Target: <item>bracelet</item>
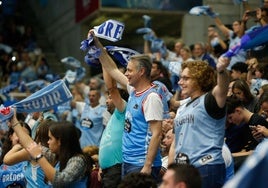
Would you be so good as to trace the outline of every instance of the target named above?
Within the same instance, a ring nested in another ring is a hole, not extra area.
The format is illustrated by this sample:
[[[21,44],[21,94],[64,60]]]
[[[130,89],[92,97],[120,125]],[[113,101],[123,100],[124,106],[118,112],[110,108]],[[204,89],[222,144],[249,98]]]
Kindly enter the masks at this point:
[[[18,122],[14,124],[11,126],[13,128],[20,124],[20,122]]]
[[[39,162],[37,161],[43,157],[42,153],[38,155],[34,158],[35,163],[36,162]]]

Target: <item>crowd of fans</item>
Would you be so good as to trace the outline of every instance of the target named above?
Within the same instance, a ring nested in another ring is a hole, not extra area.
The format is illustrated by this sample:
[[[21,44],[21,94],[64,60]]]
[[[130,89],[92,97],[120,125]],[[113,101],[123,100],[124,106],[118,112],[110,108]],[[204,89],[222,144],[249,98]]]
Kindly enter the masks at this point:
[[[212,17],[215,24],[208,27],[207,35],[208,41],[198,41],[193,44],[185,44],[182,39],[174,42],[174,49],[152,49],[151,42],[144,37],[144,55],[131,57],[128,67],[119,66],[107,53],[99,41],[90,30],[88,37],[93,37],[94,45],[101,49],[100,62],[104,74],[71,82],[65,80],[73,96],[72,100],[52,109],[26,114],[15,113],[11,119],[1,123],[0,187],[16,186],[27,187],[62,187],[66,186],[81,187],[158,187],[172,187],[182,182],[187,187],[221,187],[235,176],[244,162],[268,136],[268,42],[247,50],[242,49],[231,57],[228,62],[221,56],[239,43],[242,36],[253,29],[246,26],[248,19],[257,20],[254,30],[268,25],[268,1],[264,0],[262,8],[254,9],[255,15],[250,14],[246,1],[244,1],[245,12],[241,20],[234,21],[231,29],[225,26],[217,15]],[[15,16],[6,15],[2,18],[0,35],[1,87],[14,85],[13,91],[33,93],[40,88],[30,89],[21,84],[37,80],[54,81],[48,75],[52,74],[45,56],[38,44],[32,26],[19,21]],[[2,89],[0,95],[1,104],[6,106],[15,102],[8,91]],[[210,171],[207,179],[203,176],[205,164],[220,171]],[[199,115],[192,123],[191,114]],[[182,128],[186,122],[194,127]],[[151,93],[157,93],[162,96],[157,96]],[[212,175],[215,179],[211,183]],[[152,35],[156,36],[155,30]],[[150,66],[145,64],[151,62]]]

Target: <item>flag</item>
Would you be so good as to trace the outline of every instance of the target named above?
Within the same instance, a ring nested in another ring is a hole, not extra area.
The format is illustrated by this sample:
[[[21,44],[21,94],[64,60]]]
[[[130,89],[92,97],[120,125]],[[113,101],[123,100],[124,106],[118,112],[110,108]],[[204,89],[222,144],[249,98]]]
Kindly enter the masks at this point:
[[[140,54],[140,53],[134,50],[128,48],[113,46],[105,46],[106,49],[108,53],[116,59],[122,66],[126,67],[129,61],[131,56],[135,55]]]
[[[124,29],[124,24],[118,21],[109,19],[111,20],[109,20],[106,21],[99,26],[95,26],[94,29],[94,33],[97,37],[112,41],[113,42],[117,42],[115,41],[121,40]]]
[[[62,58],[61,61],[63,63],[69,65],[73,67],[78,68],[81,66],[81,62],[75,58],[70,56],[68,57]]]
[[[67,70],[67,72],[65,74],[64,80],[65,78],[69,84],[71,84],[75,82],[77,75],[77,73],[76,72],[71,70]]]
[[[207,15],[213,18],[217,17],[220,14],[218,13],[213,12],[210,6],[206,5],[202,6],[197,6],[193,7],[189,10],[189,14],[198,16],[203,15]]]
[[[48,83],[44,80],[34,80],[36,81],[32,81],[24,84],[26,88],[27,89],[31,92],[35,92],[35,91],[40,89],[46,86],[47,84]]]
[[[263,27],[260,27],[247,33],[242,36],[239,44],[230,49],[224,54],[222,56],[231,58],[233,56],[237,54],[240,49],[248,50],[261,45],[268,42],[268,25],[267,25]]]
[[[27,112],[25,113],[30,113],[38,111],[43,111],[51,109],[72,99],[72,95],[63,80],[58,80],[36,92],[24,99],[12,105],[7,107],[1,106],[0,109],[0,120],[1,122],[9,118],[13,115],[13,108],[16,108],[18,113]]]
[[[147,15],[143,15],[142,17],[144,20],[144,27],[147,28],[151,28],[151,17]]]

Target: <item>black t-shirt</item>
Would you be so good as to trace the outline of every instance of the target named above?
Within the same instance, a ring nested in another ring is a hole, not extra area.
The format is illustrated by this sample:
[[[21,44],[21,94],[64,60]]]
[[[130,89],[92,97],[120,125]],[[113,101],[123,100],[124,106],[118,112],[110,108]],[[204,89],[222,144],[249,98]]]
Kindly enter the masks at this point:
[[[212,92],[209,92],[205,97],[205,107],[207,111],[210,116],[216,119],[220,119],[224,117],[226,114],[226,106],[222,108],[218,107],[218,105],[215,98],[212,94]]]

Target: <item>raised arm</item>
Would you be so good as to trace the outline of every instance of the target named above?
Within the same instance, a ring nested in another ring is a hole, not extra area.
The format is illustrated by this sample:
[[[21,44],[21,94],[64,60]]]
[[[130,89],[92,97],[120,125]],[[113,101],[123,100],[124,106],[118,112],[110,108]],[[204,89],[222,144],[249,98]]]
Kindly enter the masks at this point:
[[[17,144],[13,146],[12,149],[8,151],[4,157],[3,162],[8,165],[13,165],[23,161],[31,160],[29,153],[23,148],[22,147],[20,144]]]
[[[230,36],[229,35],[230,29],[227,28],[222,22],[218,16],[214,18],[214,21],[216,25],[219,29],[224,35],[226,37]]]
[[[229,60],[228,58],[220,57],[217,64],[217,84],[213,89],[212,93],[214,96],[219,107],[224,107],[226,101],[228,89],[229,81],[229,74],[226,69],[226,68],[229,64]]]
[[[256,67],[258,64],[258,62],[256,58],[252,58],[246,61],[248,62],[246,62],[248,65],[247,80],[248,84],[250,85],[253,78],[254,78],[253,73],[256,69]]]
[[[37,144],[34,142],[32,142],[32,143],[28,145],[26,149],[30,154],[32,157],[33,159],[34,157],[43,170],[46,177],[48,181],[53,182],[54,178],[55,178],[56,172],[55,168],[50,164],[46,158],[42,156],[42,146]]]
[[[29,134],[26,133],[23,129],[23,128],[20,123],[16,116],[16,109],[14,109],[14,114],[12,118],[11,117],[10,125],[11,127],[17,135],[20,141],[20,144],[25,148],[26,148],[33,142],[34,142],[32,138],[31,138]]]
[[[36,163],[37,161],[43,170],[46,176],[49,181],[53,181],[56,171],[53,166],[49,163],[45,157],[42,157],[42,149],[41,145],[37,145],[34,141],[23,129],[18,120],[16,116],[16,109],[14,109],[14,114],[11,120],[11,126],[19,138],[21,144],[30,154],[32,159],[36,159]]]
[[[98,39],[94,34],[93,31],[89,31],[89,37],[90,35],[94,36],[94,42],[96,46],[97,47],[101,50],[101,54],[99,58],[100,61],[103,67],[111,76],[114,79],[118,82],[125,87],[127,86],[128,80],[126,76],[118,69],[115,63],[104,48],[100,41]]]
[[[121,112],[123,112],[125,109],[125,103],[121,96],[117,87],[116,81],[107,73],[106,69],[102,68],[103,71],[103,75],[104,81],[110,96],[112,99],[113,103],[117,109]]]

